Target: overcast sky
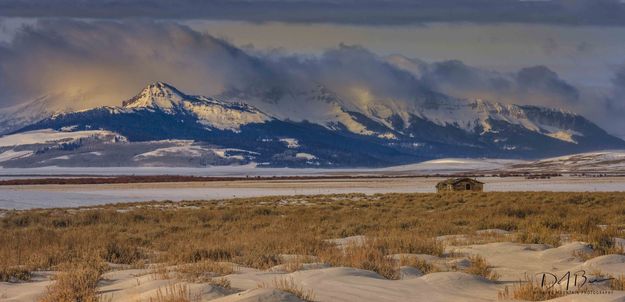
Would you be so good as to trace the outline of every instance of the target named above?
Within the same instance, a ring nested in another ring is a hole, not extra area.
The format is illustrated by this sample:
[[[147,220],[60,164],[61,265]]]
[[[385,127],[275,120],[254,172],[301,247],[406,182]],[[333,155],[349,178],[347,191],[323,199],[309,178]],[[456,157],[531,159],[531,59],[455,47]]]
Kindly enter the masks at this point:
[[[625,25],[625,8],[622,0],[201,0],[6,0],[1,0],[0,5],[0,14],[7,16],[110,18],[146,17],[155,18],[242,20],[256,22],[274,21],[312,23],[370,24],[414,24],[432,22],[466,22],[489,23],[512,22],[581,25]]]
[[[625,112],[625,31],[625,1],[619,0],[323,0],[226,0],[216,1],[178,0],[0,0],[0,95],[0,105],[10,105],[56,89],[79,91],[93,103],[116,103],[150,81],[171,79],[177,85],[199,93],[219,92],[230,81],[240,81],[237,71],[259,78],[257,64],[229,58],[230,67],[220,63],[222,56],[214,54],[216,41],[261,61],[280,60],[283,68],[308,72],[321,68],[283,63],[294,58],[314,58],[319,66],[324,66],[321,57],[346,45],[357,45],[377,59],[421,65],[412,71],[433,87],[461,97],[487,96],[501,101],[556,106],[582,113],[613,133],[625,137],[625,121],[617,115]],[[488,83],[505,79],[513,88],[501,89]],[[343,47],[341,55],[359,55]],[[83,44],[109,47],[103,51]],[[274,64],[261,72],[275,72]]]

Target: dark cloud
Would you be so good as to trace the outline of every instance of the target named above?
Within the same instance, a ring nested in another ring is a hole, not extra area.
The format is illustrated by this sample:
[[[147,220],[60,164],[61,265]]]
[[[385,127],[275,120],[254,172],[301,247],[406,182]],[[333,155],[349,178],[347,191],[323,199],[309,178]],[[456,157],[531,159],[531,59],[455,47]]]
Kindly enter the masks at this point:
[[[590,117],[596,120],[598,120],[600,125],[606,125],[610,132],[625,139],[625,111],[625,64],[617,68],[612,79],[612,89],[604,96],[590,99],[592,103],[587,105],[590,112]]]
[[[580,53],[590,54],[593,50],[594,46],[591,44],[585,41],[583,41],[577,44],[576,50]]]
[[[300,71],[308,73],[313,81],[321,83],[335,91],[343,91],[345,87],[365,88],[371,93],[377,96],[411,99],[419,92],[421,87],[414,76],[391,65],[382,58],[359,46],[340,45],[335,49],[328,50],[319,57],[307,62]],[[291,66],[285,69],[292,69]]]
[[[543,46],[542,46],[545,53],[545,54],[550,55],[556,53],[559,47],[558,43],[554,38],[550,37],[544,41]]]
[[[68,21],[41,21],[33,26],[28,26],[19,31],[11,43],[0,47],[0,99],[7,101],[18,101],[61,90],[80,95],[82,100],[99,103],[116,102],[136,92],[137,88],[154,81],[168,81],[181,84],[180,88],[208,94],[221,91],[225,86],[240,83],[253,83],[268,78],[264,73],[270,71],[264,68],[261,61],[224,41],[192,30],[187,27],[169,23],[143,22],[92,22]]]
[[[625,65],[623,65],[618,68],[613,78],[612,82],[615,88],[617,94],[625,93]],[[621,97],[625,100],[625,94]]]
[[[517,0],[207,0],[203,1],[193,0],[63,0],[2,0],[0,4],[0,15],[7,16],[34,17],[122,18],[137,17],[157,18],[242,20],[256,22],[276,21],[291,22],[321,22],[363,24],[411,24],[427,22],[473,22],[482,23],[505,22],[563,24],[584,25],[625,25],[625,4],[618,0],[555,0],[539,1]]]
[[[364,88],[374,96],[409,99],[415,95],[419,87],[414,76],[393,66],[377,55],[359,46],[340,45],[315,57],[282,54],[278,52],[262,53],[251,53],[238,48],[225,41],[175,23],[146,21],[102,21],[92,22],[57,20],[45,20],[19,30],[12,42],[0,47],[0,98],[5,106],[15,102],[26,101],[45,94],[77,95],[77,102],[82,102],[81,107],[106,104],[114,105],[131,96],[148,83],[158,81],[171,82],[184,91],[206,95],[213,95],[232,90],[296,91],[310,89],[320,84],[349,99],[353,88]]]
[[[613,88],[609,96],[604,99],[605,105],[609,110],[609,111],[617,114],[619,120],[622,120],[624,125],[621,130],[625,136],[625,119],[622,117],[625,116],[625,65],[621,65],[623,66],[618,67],[616,71],[612,80]]]
[[[513,74],[508,74],[471,67],[458,60],[452,60],[422,65],[420,71],[422,81],[434,89],[446,93],[459,97],[467,97],[493,99],[510,103],[539,105],[561,107],[579,102],[579,90],[561,79],[555,72],[544,66],[538,66],[525,68]]]
[[[544,94],[546,97],[557,98],[564,102],[577,102],[579,99],[579,93],[577,89],[560,78],[557,73],[544,66],[537,66],[533,67],[525,68],[516,73],[516,80],[519,91],[530,95],[534,92],[538,92]]]
[[[428,65],[422,65],[422,72],[421,79],[429,85],[439,90],[450,90],[459,91],[468,90],[483,91],[487,90],[492,91],[499,91],[503,92],[511,89],[512,84],[511,80],[495,72],[491,72],[468,66],[458,60],[447,61],[439,62]]]

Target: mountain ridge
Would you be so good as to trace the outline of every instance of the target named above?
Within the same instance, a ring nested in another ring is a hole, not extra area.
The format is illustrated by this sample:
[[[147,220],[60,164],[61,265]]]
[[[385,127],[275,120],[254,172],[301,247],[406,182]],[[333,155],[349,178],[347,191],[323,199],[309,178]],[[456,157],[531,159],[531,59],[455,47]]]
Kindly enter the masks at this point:
[[[275,102],[253,102],[254,94],[224,95],[213,97],[187,95],[168,83],[156,82],[147,86],[136,95],[117,106],[106,106],[78,111],[58,113],[9,133],[16,136],[45,130],[73,132],[100,130],[118,135],[116,148],[111,148],[111,137],[106,135],[106,141],[84,138],[65,142],[43,141],[39,145],[0,147],[0,152],[32,150],[32,155],[23,158],[0,161],[0,165],[31,165],[68,164],[62,161],[49,159],[95,149],[100,153],[119,153],[112,165],[168,164],[167,155],[173,162],[193,165],[245,164],[254,163],[269,166],[318,166],[329,167],[380,166],[402,164],[444,157],[537,158],[605,149],[625,149],[625,142],[608,134],[602,129],[582,116],[562,110],[533,106],[523,106],[478,100],[465,100],[434,93],[407,105],[390,102],[365,102],[348,106],[346,101],[325,87],[289,94],[291,99],[299,99],[300,103],[288,103],[284,96],[275,98]],[[170,142],[182,140],[192,142],[182,147],[192,151],[176,154],[170,150],[182,150],[179,144]],[[275,108],[289,108],[300,116],[280,115]],[[154,152],[157,145],[167,151]],[[140,151],[149,155],[137,158]],[[57,147],[69,143],[72,147]],[[166,154],[156,160],[158,154]]]

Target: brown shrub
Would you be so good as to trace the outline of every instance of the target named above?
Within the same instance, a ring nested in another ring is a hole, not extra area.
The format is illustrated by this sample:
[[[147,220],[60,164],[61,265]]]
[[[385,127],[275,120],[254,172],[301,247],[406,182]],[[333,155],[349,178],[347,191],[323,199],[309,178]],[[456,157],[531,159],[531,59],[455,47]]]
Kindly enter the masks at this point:
[[[107,243],[104,249],[103,255],[103,259],[109,262],[119,264],[133,264],[144,258],[138,246],[132,244],[128,242],[112,241]]]
[[[213,286],[216,286],[227,289],[231,289],[231,283],[229,279],[222,277],[218,278],[213,278],[208,281],[209,284]]]
[[[373,271],[388,279],[394,280],[399,278],[399,271],[393,260],[386,257],[387,253],[383,246],[377,245],[371,241],[367,241],[363,244],[352,244],[347,246],[344,251],[336,248],[330,248],[320,255],[320,260],[333,266],[343,266],[356,268]]]
[[[615,242],[615,237],[619,236],[619,231],[614,227],[609,227],[605,229],[600,228],[595,226],[595,228],[590,230],[585,237],[585,241],[587,241],[590,245],[593,250],[593,255],[598,256],[612,254],[623,254],[624,252],[622,247]]]
[[[282,291],[290,293],[294,295],[300,299],[304,301],[311,302],[315,302],[315,293],[311,290],[306,290],[301,286],[297,285],[293,279],[294,278],[275,278],[271,284],[262,283],[258,285],[258,288],[275,288]]]
[[[102,273],[102,266],[98,264],[94,265],[87,263],[73,263],[71,264],[63,265],[62,269],[54,278],[55,282],[49,287],[46,296],[42,298],[41,302],[96,302],[99,300],[97,296],[96,288],[99,278]]]
[[[533,244],[547,244],[556,247],[560,245],[560,237],[558,231],[542,225],[536,223],[531,225],[520,231],[517,237],[517,241],[522,243]]]
[[[512,288],[506,286],[503,291],[498,292],[498,298],[501,300],[514,300],[537,301],[543,301],[553,299],[567,295],[567,291],[559,290],[553,287],[549,288],[542,287],[538,281],[527,276],[524,281],[520,281],[512,285]]]
[[[156,297],[150,297],[148,302],[186,302],[199,301],[198,297],[192,298],[188,286],[181,284],[171,284],[162,288],[158,288],[156,293]]]
[[[0,266],[0,282],[10,282],[27,281],[31,280],[32,275],[29,268],[23,267],[12,267]]]
[[[492,271],[492,266],[489,265],[484,258],[479,255],[474,255],[469,257],[470,264],[464,271],[466,273],[483,277],[487,279],[495,281],[499,279],[500,276],[496,273]]]
[[[625,289],[625,275],[619,275],[618,277],[614,277],[614,279],[611,279],[609,285],[612,290],[624,291]]]
[[[190,281],[195,282],[200,282],[209,280],[213,280],[213,277],[218,276],[228,275],[234,273],[236,269],[234,265],[230,263],[216,262],[208,260],[209,261],[205,261],[182,265],[176,268],[177,277],[181,279]]]
[[[417,257],[408,257],[402,256],[399,261],[399,265],[402,266],[408,266],[413,267],[418,269],[424,274],[432,273],[437,271],[433,265],[429,263],[425,260]]]

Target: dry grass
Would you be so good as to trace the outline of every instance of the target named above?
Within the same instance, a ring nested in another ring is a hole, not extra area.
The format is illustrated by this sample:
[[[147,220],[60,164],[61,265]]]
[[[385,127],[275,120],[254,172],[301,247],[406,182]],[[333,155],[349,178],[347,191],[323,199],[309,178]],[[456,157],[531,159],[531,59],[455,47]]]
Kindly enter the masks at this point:
[[[611,290],[625,291],[625,275],[620,275],[611,279],[609,285]]]
[[[285,265],[283,270],[289,273],[297,271],[302,270],[304,266],[304,263],[299,261],[288,261]]]
[[[303,269],[304,264],[309,263],[315,262],[315,257],[299,255],[295,255],[295,256],[288,259],[284,265],[283,270],[289,273],[297,271]]]
[[[413,267],[418,269],[424,274],[432,273],[437,271],[436,268],[425,260],[420,258],[414,257],[408,257],[402,256],[399,261],[399,265],[402,266],[406,266]]]
[[[343,250],[336,248],[328,249],[319,256],[320,260],[333,266],[341,266],[350,267],[373,271],[388,279],[394,280],[399,278],[399,271],[394,260],[387,257],[388,252],[385,246],[381,245],[377,245],[374,241],[367,241],[363,244],[350,244]]]
[[[583,236],[586,242],[589,242],[590,246],[592,247],[594,256],[598,256],[612,254],[623,254],[624,252],[622,247],[616,244],[614,238],[620,236],[622,237],[624,234],[620,232],[613,226],[603,229],[597,227],[593,229],[585,236]]]
[[[469,274],[480,276],[490,280],[494,281],[498,280],[500,276],[496,273],[492,271],[492,266],[490,266],[484,258],[478,255],[473,255],[469,257],[470,265],[463,271]]]
[[[152,266],[151,266],[149,270],[148,270],[152,277],[152,279],[158,280],[162,280],[171,279],[172,277],[171,271],[169,267],[164,263],[160,263]]]
[[[208,281],[209,284],[213,286],[217,286],[226,289],[231,289],[231,283],[229,279],[222,277],[218,278],[213,278]]]
[[[302,287],[297,285],[295,281],[291,278],[275,278],[271,284],[262,283],[258,285],[258,288],[274,288],[286,292],[290,293],[304,301],[311,302],[315,301],[315,293],[311,290],[307,290]]]
[[[524,281],[520,281],[510,287],[506,286],[503,291],[498,292],[498,298],[501,300],[513,300],[536,301],[543,301],[558,298],[566,295],[566,291],[561,291],[554,288],[545,288],[541,287],[539,282],[529,278]]]
[[[594,255],[619,252],[610,237],[624,235],[616,231],[625,227],[625,193],[605,193],[493,192],[458,194],[388,194],[368,196],[360,194],[292,197],[306,201],[306,205],[283,203],[284,197],[269,197],[215,201],[165,202],[109,205],[96,208],[6,211],[0,219],[0,272],[8,272],[10,268],[53,269],[64,263],[81,263],[94,256],[103,261],[139,266],[152,263],[166,263],[173,266],[197,263],[231,262],[263,270],[284,263],[279,254],[310,255],[325,263],[373,270],[390,279],[397,278],[398,265],[386,257],[391,254],[418,253],[443,256],[444,245],[431,238],[442,235],[473,234],[478,230],[498,228],[520,234],[517,241],[558,245],[560,240],[554,236],[565,233],[574,239],[588,241],[595,250]],[[331,238],[339,238],[363,234],[368,240],[364,246],[350,246],[343,251],[325,240]],[[190,275],[201,276],[204,272],[197,264],[196,271],[191,267]],[[482,240],[501,240],[496,236],[485,236]],[[609,225],[608,229],[602,230],[596,225]],[[294,263],[291,268],[298,269],[302,265]],[[476,268],[479,274],[485,273]]]
[[[102,258],[107,261],[112,263],[119,264],[138,264],[144,257],[138,246],[135,245],[130,242],[125,242],[117,240],[107,242],[102,253]]]
[[[187,285],[179,284],[171,284],[165,287],[157,289],[156,296],[149,299],[149,302],[190,302],[199,301],[199,297],[192,297]]]
[[[602,228],[594,227],[586,234],[578,237],[578,239],[587,242],[592,249],[592,252],[584,252],[580,251],[575,253],[574,255],[584,261],[595,257],[612,254],[625,254],[625,252],[622,246],[616,244],[615,239],[617,237],[622,237],[625,235],[614,227]]]
[[[547,244],[556,247],[560,245],[560,237],[558,232],[548,227],[541,224],[536,223],[529,226],[522,230],[517,236],[517,240],[522,243],[533,244]]]
[[[202,282],[214,280],[214,277],[232,274],[236,271],[236,267],[231,263],[217,262],[210,260],[204,260],[204,261],[188,264],[181,265],[175,269],[177,277],[180,279],[193,282]]]
[[[32,279],[32,275],[29,268],[25,267],[14,267],[0,266],[0,282],[11,282],[28,281]]]
[[[101,263],[84,261],[86,262],[65,264],[60,267],[61,271],[54,277],[55,282],[49,287],[46,296],[41,299],[40,302],[74,302],[78,301],[85,302],[99,302],[96,290],[97,284],[104,267]]]

